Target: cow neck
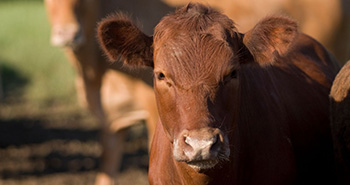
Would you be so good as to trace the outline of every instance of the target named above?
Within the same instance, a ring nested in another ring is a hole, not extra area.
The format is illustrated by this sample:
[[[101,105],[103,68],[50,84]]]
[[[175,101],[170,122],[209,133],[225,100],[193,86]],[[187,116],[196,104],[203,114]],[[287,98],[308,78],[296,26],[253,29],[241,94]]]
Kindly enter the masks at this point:
[[[66,52],[68,56],[71,60],[70,60],[78,75],[82,76],[85,79],[89,81],[98,80],[100,80],[106,69],[106,63],[102,56],[100,56],[100,51],[96,48],[96,44],[91,43],[91,41],[89,41],[90,43],[83,46],[78,49],[66,48]]]

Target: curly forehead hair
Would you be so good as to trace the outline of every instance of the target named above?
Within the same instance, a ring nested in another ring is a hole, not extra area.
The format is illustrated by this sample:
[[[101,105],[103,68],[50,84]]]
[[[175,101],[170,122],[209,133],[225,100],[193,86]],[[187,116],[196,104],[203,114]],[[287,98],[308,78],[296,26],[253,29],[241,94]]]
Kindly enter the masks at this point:
[[[173,37],[173,35],[178,33],[180,31],[183,33],[191,34],[192,33],[209,33],[218,37],[216,38],[226,39],[226,37],[235,37],[238,35],[236,33],[237,31],[232,20],[231,20],[225,15],[207,6],[200,4],[190,3],[184,7],[179,9],[175,12],[164,17],[158,25],[156,26],[155,31],[154,38],[156,42],[160,39],[165,39]]]
[[[200,84],[202,82],[209,86],[217,84],[231,69],[235,67],[233,60],[235,56],[234,53],[239,50],[240,39],[240,35],[237,31],[232,20],[223,14],[209,7],[199,4],[191,4],[190,4],[163,18],[157,26],[155,30],[153,48],[154,46],[154,57],[159,61],[165,63],[168,69],[183,88],[188,88],[195,84]]]

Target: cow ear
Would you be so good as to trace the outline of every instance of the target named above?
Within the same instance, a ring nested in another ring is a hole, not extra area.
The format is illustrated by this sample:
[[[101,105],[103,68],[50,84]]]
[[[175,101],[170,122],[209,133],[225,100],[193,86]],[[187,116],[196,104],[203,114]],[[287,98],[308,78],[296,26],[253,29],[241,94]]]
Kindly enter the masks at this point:
[[[129,17],[124,14],[120,13],[116,13],[116,14],[109,16],[101,21],[98,25],[97,35],[101,48],[103,49],[110,61],[114,62],[120,59],[120,57],[124,59],[124,63],[133,66],[146,66],[153,67],[153,53],[152,48],[153,38],[144,34],[133,22]]]
[[[268,17],[260,21],[253,29],[249,31],[244,35],[243,42],[253,56],[256,62],[262,64],[266,64],[270,63],[274,61],[276,56],[282,56],[286,54],[290,48],[293,42],[298,34],[298,27],[296,22],[286,17],[278,17],[274,16],[272,17]]]

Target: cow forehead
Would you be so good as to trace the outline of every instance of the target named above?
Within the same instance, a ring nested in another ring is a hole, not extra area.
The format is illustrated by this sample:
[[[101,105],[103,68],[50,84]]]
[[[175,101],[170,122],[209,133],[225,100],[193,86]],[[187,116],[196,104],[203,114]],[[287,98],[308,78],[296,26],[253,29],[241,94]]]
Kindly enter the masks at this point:
[[[234,54],[232,49],[226,41],[216,39],[212,34],[180,34],[170,38],[169,38],[159,46],[158,43],[154,43],[155,49],[155,60],[154,58],[155,66],[155,70],[164,71],[175,81],[183,86],[187,86],[191,87],[195,84],[203,84],[211,86],[217,85],[217,83],[235,67]]]
[[[155,70],[164,71],[170,75],[173,80],[184,86],[192,86],[193,84],[201,82],[207,85],[215,85],[222,79],[224,75],[230,72],[235,66],[234,62],[236,57],[233,50],[237,50],[236,43],[238,33],[233,22],[226,16],[210,8],[199,5],[193,5],[178,10],[173,14],[164,17],[155,28],[153,47],[154,51],[154,64]]]

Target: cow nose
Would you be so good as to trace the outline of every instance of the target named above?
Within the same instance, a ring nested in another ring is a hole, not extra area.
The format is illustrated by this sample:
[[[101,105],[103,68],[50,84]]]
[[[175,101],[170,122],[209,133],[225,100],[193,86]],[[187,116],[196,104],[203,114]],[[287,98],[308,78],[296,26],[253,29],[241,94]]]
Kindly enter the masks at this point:
[[[173,149],[173,153],[174,159],[180,162],[185,162],[192,168],[196,170],[201,170],[213,168],[217,164],[221,161],[228,161],[230,151],[228,139],[225,135],[220,129],[216,128],[207,127],[199,129],[191,130],[183,130],[175,140],[174,138]]]
[[[80,34],[79,27],[73,24],[70,24],[66,25],[57,25],[52,27],[51,38],[51,43],[53,46],[62,47],[71,45],[80,42]]]
[[[185,138],[185,142],[188,146],[188,147],[184,149],[184,154],[188,157],[189,161],[207,160],[208,159],[212,157],[214,157],[217,152],[218,147],[215,145],[219,145],[218,138],[218,134],[217,134],[207,138],[201,138],[188,136],[184,136]]]

